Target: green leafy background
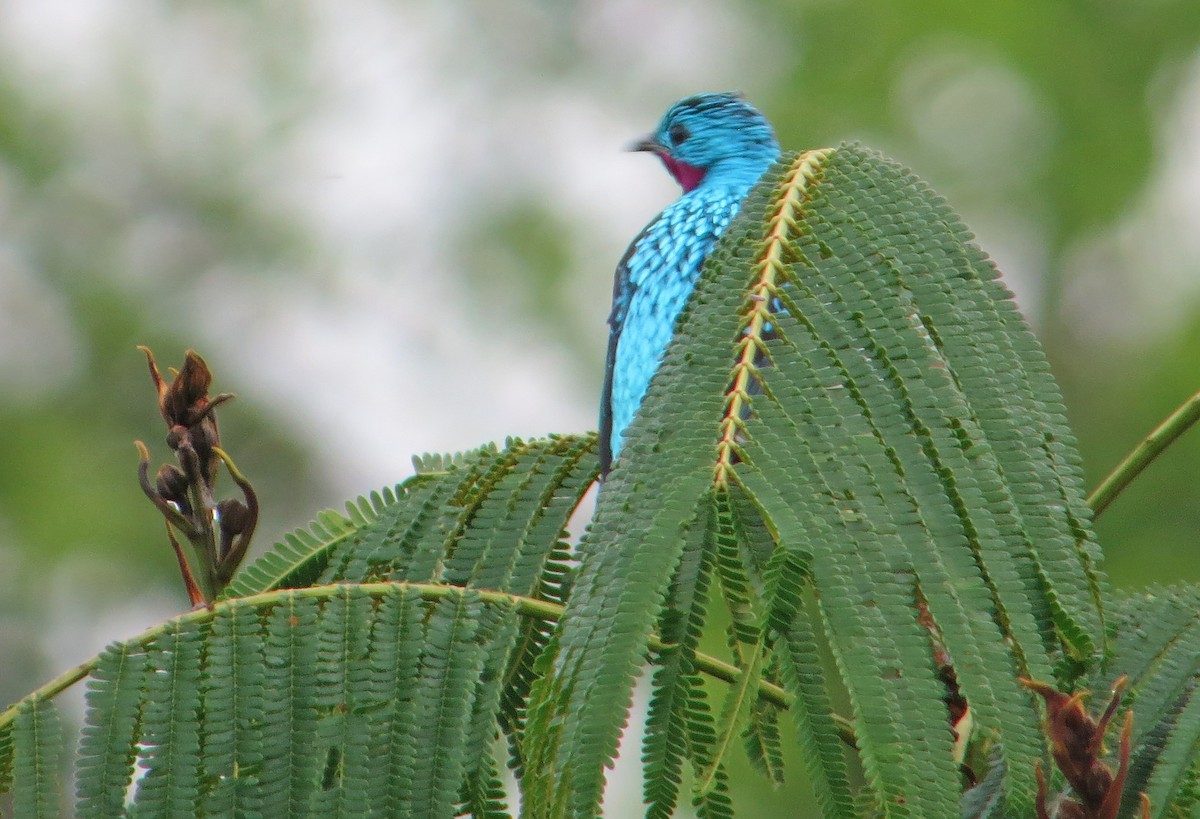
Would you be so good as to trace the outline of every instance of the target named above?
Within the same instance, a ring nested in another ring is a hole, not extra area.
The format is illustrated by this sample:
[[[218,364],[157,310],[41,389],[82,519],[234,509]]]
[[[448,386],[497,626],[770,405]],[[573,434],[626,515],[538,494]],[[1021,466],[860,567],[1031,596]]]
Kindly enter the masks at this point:
[[[164,2],[36,19],[31,0],[4,9],[0,93],[0,556],[9,569],[0,580],[0,698],[9,702],[60,670],[184,605],[156,516],[135,489],[133,437],[158,445],[162,431],[135,343],[151,344],[166,363],[196,345],[240,402],[221,415],[224,439],[263,497],[262,544],[322,508],[410,473],[406,456],[384,464],[372,453],[471,448],[487,436],[588,428],[598,387],[610,271],[630,235],[675,193],[662,172],[614,150],[649,127],[669,101],[702,88],[742,87],[772,117],[786,146],[799,149],[857,137],[913,166],[953,203],[1006,271],[1046,347],[1092,484],[1162,416],[1200,386],[1200,321],[1194,200],[1185,197],[1197,160],[1200,12],[1193,3],[707,3],[637,9],[628,4],[473,3],[442,13],[423,3],[289,5]],[[1187,439],[1168,454],[1096,524],[1112,583],[1121,589],[1199,577],[1200,440]],[[314,146],[366,133],[394,152],[444,169],[432,184],[375,171],[384,194],[315,222],[309,202],[337,198],[343,166],[313,165]],[[334,339],[311,314],[368,302],[394,312],[395,336],[317,357]],[[450,294],[443,331],[404,323],[410,303],[437,303]],[[805,788],[794,781],[761,799],[763,816],[796,806]],[[506,357],[533,363],[499,371],[490,401],[463,385],[492,372]],[[464,178],[454,170],[515,167],[522,175]],[[384,295],[348,302],[347,282]],[[362,94],[388,82],[412,94]],[[368,432],[346,438],[338,422]]]

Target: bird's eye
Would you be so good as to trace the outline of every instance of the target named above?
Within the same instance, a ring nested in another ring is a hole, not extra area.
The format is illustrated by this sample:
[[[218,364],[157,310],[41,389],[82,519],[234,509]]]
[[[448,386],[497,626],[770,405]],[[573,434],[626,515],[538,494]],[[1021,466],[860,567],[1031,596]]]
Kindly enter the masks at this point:
[[[690,133],[686,126],[682,124],[675,124],[670,127],[668,131],[668,135],[673,145],[677,146],[682,144],[690,137]]]

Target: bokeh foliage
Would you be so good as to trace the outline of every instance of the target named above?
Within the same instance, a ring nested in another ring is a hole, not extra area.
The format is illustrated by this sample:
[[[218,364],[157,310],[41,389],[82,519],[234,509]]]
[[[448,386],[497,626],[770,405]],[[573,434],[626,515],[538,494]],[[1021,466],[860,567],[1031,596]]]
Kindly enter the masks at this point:
[[[148,344],[163,353],[245,333],[210,308],[242,293],[217,289],[224,273],[303,291],[337,278],[341,258],[302,222],[280,196],[277,157],[324,105],[338,102],[318,45],[331,27],[309,8],[263,3],[199,5],[166,1],[147,5],[147,26],[109,32],[102,48],[50,55],[47,63],[91,60],[85,71],[113,78],[99,95],[52,71],[0,59],[0,302],[0,553],[12,570],[0,604],[0,649],[11,659],[0,676],[0,698],[8,701],[57,670],[62,658],[43,647],[46,587],[91,579],[99,588],[75,592],[90,606],[118,600],[150,585],[180,596],[169,551],[133,480],[133,440],[158,427],[135,343]],[[764,47],[719,84],[743,87],[776,123],[785,147],[800,149],[858,136],[909,163],[946,195],[989,244],[989,227],[1023,216],[1036,228],[1017,237],[1035,247],[1025,289],[1020,290],[1062,387],[1090,486],[1166,413],[1200,385],[1200,312],[1194,299],[1181,298],[1171,322],[1159,323],[1125,295],[1169,265],[1158,239],[1110,262],[1112,286],[1082,313],[1075,300],[1078,251],[1126,221],[1167,171],[1185,91],[1195,86],[1200,10],[1189,0],[1130,3],[762,2],[722,4],[758,32]],[[494,25],[472,28],[471,57],[454,73],[417,63],[446,87],[518,88],[525,95],[620,112],[635,137],[671,99],[696,91],[704,55],[669,73],[650,54],[690,55],[687,27],[655,29],[654,42],[629,61],[611,29],[591,30],[583,8],[515,2],[467,6]],[[522,262],[556,257],[575,264],[568,276],[606,280],[623,247],[621,236],[597,254],[594,231],[555,208],[556,231],[537,224],[546,207],[532,187],[482,201],[525,205],[452,214],[459,231],[486,230],[487,245],[519,262],[502,266],[518,331],[564,349],[582,375],[561,387],[585,404],[598,392],[604,308],[592,305],[592,328],[561,319],[579,312],[563,271]],[[1200,529],[1200,439],[1184,439],[1096,524],[1117,588],[1200,576],[1194,533]],[[261,490],[266,535],[303,523],[313,509],[366,487],[333,482],[312,465],[314,445],[289,408],[258,383],[219,383],[242,397],[224,422],[227,438],[255,443],[238,451],[238,462]],[[162,71],[171,44],[196,41],[213,50],[202,57],[239,73],[237,103],[213,106],[201,74]],[[463,129],[469,146],[488,142],[485,121],[503,122],[534,147],[558,120],[503,119],[498,105]],[[989,137],[996,124],[968,102],[1016,99],[1004,142]],[[463,308],[486,314],[498,289],[492,284],[468,292]],[[384,20],[406,19],[424,4],[398,2],[372,9]],[[795,807],[795,793],[788,787],[764,798],[765,815]],[[1105,315],[1130,315],[1142,333],[1104,333]],[[487,260],[466,249],[467,280],[487,280]],[[282,360],[276,366],[310,378],[302,362]],[[228,372],[229,354],[210,356],[218,372]],[[450,38],[449,30],[428,27],[429,38]],[[239,313],[249,322],[259,311],[250,303]],[[559,119],[578,113],[563,104]],[[562,251],[565,234],[577,252]]]

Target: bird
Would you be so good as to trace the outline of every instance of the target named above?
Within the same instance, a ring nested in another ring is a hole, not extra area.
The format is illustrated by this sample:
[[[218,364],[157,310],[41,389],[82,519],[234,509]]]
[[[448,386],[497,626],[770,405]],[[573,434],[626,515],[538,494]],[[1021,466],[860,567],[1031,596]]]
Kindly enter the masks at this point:
[[[619,457],[625,431],[634,418],[671,339],[677,319],[696,284],[704,260],[737,213],[748,192],[778,158],[781,150],[769,120],[738,92],[696,94],[670,105],[655,131],[630,145],[628,150],[655,154],[682,189],[680,197],[652,219],[631,243],[616,269],[599,425],[600,478],[603,482]]]

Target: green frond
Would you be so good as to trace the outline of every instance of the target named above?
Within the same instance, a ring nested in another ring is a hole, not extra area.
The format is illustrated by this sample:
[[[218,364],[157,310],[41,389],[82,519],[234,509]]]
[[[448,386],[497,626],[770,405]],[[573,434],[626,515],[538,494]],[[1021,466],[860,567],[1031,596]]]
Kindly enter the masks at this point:
[[[263,667],[265,659],[259,635],[263,627],[262,612],[231,600],[214,614],[207,644],[207,673],[201,678],[203,715],[209,728],[203,742],[206,769],[215,782],[205,796],[203,812],[208,815],[245,815],[263,807],[257,795],[267,739],[257,727],[266,724],[265,699],[271,695],[255,670]],[[104,709],[98,707],[94,719],[98,722],[104,717]],[[114,777],[114,786],[121,783]]]
[[[464,455],[436,472],[422,473],[401,486],[406,490],[396,503],[341,544],[320,582],[358,582],[387,579],[421,582],[435,581],[529,594],[548,556],[555,547],[570,516],[599,470],[594,458],[595,436],[559,436],[528,442],[513,439],[504,450],[486,447]]]
[[[505,675],[501,682],[501,698],[500,711],[498,715],[500,726],[509,743],[509,767],[521,778],[524,772],[524,733],[528,714],[529,692],[538,675],[537,666],[552,638],[555,624],[533,618],[524,618],[518,627],[519,631]]]
[[[493,443],[487,443],[475,450],[467,452],[443,453],[426,453],[422,455],[414,455],[412,459],[415,473],[420,476],[438,475],[463,466],[475,455],[488,456],[498,454],[499,448]],[[511,443],[511,439],[505,443],[506,447]]]
[[[1125,792],[1124,810],[1132,812],[1139,792],[1145,791],[1151,801],[1153,817],[1174,815],[1168,809],[1192,810],[1200,797],[1195,790],[1196,765],[1200,755],[1200,656],[1195,649],[1200,637],[1200,589],[1185,587],[1158,588],[1149,593],[1114,595],[1109,613],[1116,633],[1112,656],[1104,669],[1090,681],[1094,701],[1101,701],[1117,676],[1129,677],[1123,704],[1134,712],[1132,757]]]
[[[719,286],[703,276],[651,386],[644,407],[626,433],[621,460],[599,494],[596,515],[580,546],[581,564],[560,631],[556,657],[546,666],[553,671],[535,684],[532,695],[539,707],[530,711],[526,768],[528,807],[535,815],[595,815],[603,790],[603,769],[612,760],[629,707],[632,687],[644,657],[644,647],[682,553],[685,529],[695,524],[713,480],[712,447],[728,381],[728,364],[738,329],[737,306],[743,301],[738,287]],[[713,256],[734,254],[745,231],[734,231]],[[761,197],[744,205],[743,213],[762,213],[765,203]],[[696,313],[712,314],[713,324],[688,319]],[[731,339],[728,345],[711,343],[714,338]]]
[[[204,757],[200,723],[201,709],[200,682],[202,675],[207,627],[191,628],[176,623],[168,627],[157,641],[147,647],[146,660],[148,671],[143,681],[142,728],[139,746],[139,765],[147,771],[138,781],[135,800],[138,812],[148,816],[195,815],[200,812]]]
[[[815,627],[809,616],[799,611],[780,640],[777,650],[784,687],[796,696],[789,710],[798,732],[804,763],[819,803],[827,819],[850,819],[857,816],[852,795],[845,747],[833,717],[833,707],[815,635]]]
[[[470,452],[413,459],[418,473],[393,489],[389,487],[347,504],[346,514],[324,511],[309,528],[290,533],[259,560],[235,577],[222,599],[245,596],[279,588],[297,588],[319,583],[356,582],[391,579],[421,582],[438,579],[453,584],[530,594],[534,585],[549,579],[543,573],[557,546],[569,517],[596,476],[595,435],[557,436],[529,442],[513,439],[503,451],[490,444]]]
[[[457,815],[470,816],[474,819],[511,819],[512,815],[507,806],[507,794],[496,767],[495,762],[489,754],[482,759],[478,775],[468,780],[464,788],[464,795],[461,807]]]
[[[555,437],[534,443],[513,452],[513,458],[484,492],[480,492],[467,512],[446,558],[441,580],[450,584],[508,591],[525,595],[532,593],[544,563],[561,536],[569,518],[598,473],[594,437]]]
[[[692,456],[693,467],[685,476],[653,481],[655,492],[646,491],[639,476],[616,470],[601,493],[592,527],[581,543],[582,564],[559,633],[555,672],[536,681],[530,695],[541,707],[530,710],[526,733],[526,807],[535,815],[594,815],[603,793],[603,769],[614,757],[631,700],[632,687],[645,656],[646,640],[660,611],[668,585],[678,565],[687,525],[704,526],[706,503],[702,495],[709,480],[703,459]]]
[[[316,638],[319,628],[320,607],[316,601],[287,594],[268,612],[260,639],[264,656],[260,684],[264,687],[263,724],[271,726],[273,740],[265,746],[259,774],[261,785],[250,805],[272,806],[289,815],[303,815],[308,806],[308,799],[319,783],[328,754],[314,742],[320,714],[316,708],[318,647]]]
[[[733,617],[735,625],[730,637],[749,636],[764,652],[763,661],[768,664],[761,678],[776,681],[778,674],[778,662],[768,646],[785,623],[789,623],[798,613],[800,592],[810,556],[803,556],[779,547],[771,526],[765,521],[761,509],[739,483],[732,483],[719,496],[718,508],[728,515],[737,541],[737,554],[742,565],[735,571],[729,566],[718,548],[718,571],[731,615],[735,605],[742,611],[741,618]],[[779,735],[777,709],[753,697],[742,735],[750,763],[775,786],[784,782],[781,739]],[[738,638],[730,644],[739,666],[745,668],[747,664]],[[729,597],[729,591],[742,588],[735,601]]]
[[[218,602],[212,612],[203,609],[185,614],[126,643],[112,645],[94,663],[88,686],[88,710],[79,750],[77,814],[84,816],[123,816],[133,787],[129,815],[220,815],[357,816],[379,811],[386,815],[447,815],[471,804],[490,816],[505,816],[505,796],[492,757],[499,735],[498,715],[503,679],[518,636],[519,610],[546,615],[535,600],[440,585],[346,584],[274,592]],[[12,788],[20,816],[57,815],[63,773],[62,738],[51,703],[34,694],[5,715],[11,741]]]
[[[1106,583],[1099,572],[1077,455],[1048,365],[992,266],[945,203],[903,168],[855,145],[787,158],[765,177],[709,261],[603,492],[547,680],[534,686],[529,746],[538,767],[532,807],[548,814],[593,815],[640,660],[639,645],[677,569],[697,499],[713,488],[715,568],[733,623],[731,647],[745,683],[781,645],[783,680],[798,703],[798,723],[823,803],[835,815],[851,813],[846,764],[827,710],[837,685],[850,697],[859,754],[876,806],[887,815],[942,816],[958,812],[959,774],[935,656],[949,655],[979,734],[1002,750],[1006,810],[1027,811],[1033,802],[1033,763],[1044,751],[1036,707],[1017,676],[1051,677],[1062,656],[1087,669],[1104,652]],[[719,761],[731,726],[745,725],[747,689],[737,689],[713,730],[713,745],[687,746],[694,761],[708,751]],[[802,672],[820,641],[829,645],[841,681]],[[655,760],[671,745],[655,727]],[[753,756],[764,750],[765,736],[749,738]],[[702,783],[718,768],[701,762]]]
[[[779,709],[788,706],[817,798],[827,816],[959,816],[965,805],[996,816],[1032,814],[1034,763],[1046,755],[1035,702],[1016,680],[1022,675],[1101,690],[1125,673],[1136,724],[1129,793],[1146,789],[1159,816],[1197,802],[1199,591],[1183,589],[1109,599],[1083,493],[1079,460],[1047,362],[987,259],[946,204],[907,170],[856,145],[786,157],[766,175],[707,262],[578,548],[568,546],[567,523],[597,476],[596,435],[559,436],[414,459],[416,474],[292,533],[234,579],[212,611],[191,612],[107,651],[59,680],[89,675],[87,717],[78,751],[77,811],[87,816],[134,815],[507,816],[510,803],[494,755],[507,742],[525,816],[596,817],[640,673],[654,667],[643,754],[647,814],[667,819],[690,775],[694,810],[701,817],[732,817],[727,760],[736,747],[774,783],[783,779]],[[0,719],[0,784],[26,816],[53,812],[61,779],[61,730],[41,690]],[[938,664],[947,656],[970,707],[978,742],[996,750],[992,766],[965,802]],[[714,599],[729,611],[728,663],[696,653]],[[705,689],[699,671],[720,667],[723,686]],[[847,701],[854,748],[833,709]]]
[[[714,771],[714,779],[712,785],[702,793],[697,792],[693,794],[692,804],[698,819],[734,819],[735,813],[732,800],[729,794],[729,778],[723,766],[718,766]]]
[[[825,519],[824,527],[803,520],[813,539],[815,587],[852,700],[864,707],[886,693],[855,692],[864,676],[886,673],[889,651],[914,684],[931,650],[915,621],[913,594],[919,588],[981,728],[1003,736],[1014,806],[1032,799],[1031,762],[1042,749],[1035,709],[1014,681],[1018,673],[1048,674],[1058,634],[1078,657],[1094,652],[1104,633],[1097,606],[1103,582],[1094,570],[1078,463],[1043,356],[996,280],[994,270],[943,203],[898,166],[848,145],[831,152],[810,192],[802,222],[784,244],[786,283],[777,296],[786,313],[772,315],[776,336],[765,341],[771,367],[758,370],[763,396],[754,396],[743,445],[745,483],[782,527],[794,516],[771,501],[785,488],[785,505]],[[868,773],[882,789],[893,772],[912,788],[937,769],[948,788],[955,776],[941,748],[915,768],[885,762],[887,739],[876,757],[870,726],[860,727],[860,747]],[[925,721],[907,726],[895,739],[935,730],[932,680],[911,693],[896,690],[895,705],[926,703]],[[862,611],[866,577],[875,578],[872,611]],[[886,634],[885,644],[865,649],[857,634]],[[899,572],[911,573],[915,586],[894,583]],[[1045,507],[1046,492],[1060,502]]]
[[[17,817],[56,817],[60,816],[61,778],[64,765],[64,743],[62,729],[57,709],[53,703],[42,699],[35,699],[22,704],[13,724],[12,737],[12,750],[13,810]]]
[[[716,786],[718,770],[722,768],[735,738],[748,729],[752,712],[756,702],[758,686],[762,676],[765,648],[761,641],[746,647],[742,659],[743,664],[738,680],[727,693],[715,725],[716,740],[711,751],[711,758],[698,770],[697,793],[700,797],[706,796]]]
[[[656,658],[657,668],[653,676],[642,754],[645,800],[648,818],[668,819],[675,811],[685,761],[695,753],[690,747],[689,720],[692,716],[692,700],[701,683],[694,667],[695,654],[707,615],[709,583],[713,565],[714,507],[707,502],[699,511],[694,524],[688,528],[680,563],[672,580],[659,618],[658,633],[666,648]]]
[[[716,575],[731,619],[729,641],[738,667],[747,668],[752,662],[743,655],[743,648],[750,648],[751,653],[760,654],[763,615],[747,564],[752,554],[739,526],[741,522],[735,514],[728,491],[718,491],[714,496],[716,514],[714,539]]]
[[[120,816],[128,786],[133,777],[141,726],[142,690],[150,670],[145,653],[136,647],[114,644],[102,653],[87,685],[87,709],[78,752],[76,789],[79,813],[83,816]]]
[[[779,728],[779,708],[756,698],[751,705],[747,728],[743,734],[748,758],[752,766],[774,786],[780,786],[785,782],[782,737]]]
[[[369,812],[370,803],[362,786],[375,743],[379,739],[378,726],[370,723],[369,716],[388,692],[375,689],[369,653],[376,602],[347,585],[339,589],[340,593],[329,598],[319,616],[316,634],[316,662],[311,671],[315,684],[313,705],[318,713],[314,741],[318,749],[326,749],[321,772],[320,786],[312,791],[307,808],[308,815],[354,816]],[[348,788],[347,779],[356,786]]]
[[[247,596],[277,588],[300,587],[313,582],[327,566],[330,553],[349,536],[368,522],[364,517],[348,518],[332,510],[326,510],[306,529],[297,530],[287,535],[258,560],[238,573],[222,593],[222,599]],[[355,512],[360,512],[361,503],[355,506]]]
[[[1129,677],[1129,696],[1141,697],[1142,684],[1151,683],[1163,659],[1177,649],[1187,649],[1195,638],[1195,631],[1200,624],[1200,590],[1192,587],[1178,586],[1152,589],[1145,593],[1127,593],[1114,596],[1111,619],[1117,636],[1112,648],[1114,653],[1105,666],[1090,682],[1094,690],[1106,690],[1118,676]]]
[[[513,611],[492,606],[482,608],[480,632],[485,640],[479,661],[480,665],[463,745],[471,751],[466,760],[463,789],[470,797],[467,801],[483,808],[485,813],[506,813],[503,787],[498,788],[493,753],[498,744],[502,726],[501,709],[507,670],[515,653],[523,618],[516,617]]]
[[[417,672],[420,663],[425,605],[415,591],[406,591],[396,596],[393,605],[382,609],[373,630],[373,662],[379,669],[385,690],[391,685],[381,715],[383,719],[382,738],[376,749],[377,764],[371,765],[372,805],[381,806],[383,815],[397,815],[401,804],[407,801],[406,788],[411,779],[413,749],[409,743],[410,726],[416,712],[415,703],[419,684]]]
[[[1164,807],[1171,806],[1177,809],[1195,809],[1196,805],[1193,778],[1200,753],[1200,703],[1196,702],[1193,692],[1189,692],[1189,696],[1180,698],[1176,710],[1177,714],[1156,753],[1153,770],[1143,789],[1153,806],[1162,806],[1157,815],[1165,815]],[[1151,755],[1149,751],[1155,740],[1148,738],[1138,761]],[[1132,808],[1134,796],[1139,782],[1131,785],[1127,804]],[[1193,791],[1185,795],[1184,790]]]
[[[326,569],[317,580],[321,583],[362,582],[389,579],[402,579],[425,582],[435,578],[445,553],[444,544],[462,512],[458,499],[466,487],[473,486],[498,457],[489,447],[466,455],[461,463],[455,464],[440,472],[418,475],[402,484],[396,503],[383,510],[378,518],[355,532],[339,544]]]
[[[476,688],[483,668],[486,647],[495,636],[504,618],[481,618],[483,603],[469,593],[438,601],[428,613],[413,704],[414,718],[411,722],[411,777],[406,783],[409,798],[401,801],[398,815],[425,816],[448,816],[457,799],[465,771],[479,764],[468,761],[471,756],[490,754],[491,742],[471,748],[466,741]]]

